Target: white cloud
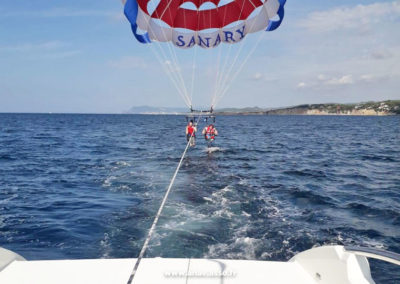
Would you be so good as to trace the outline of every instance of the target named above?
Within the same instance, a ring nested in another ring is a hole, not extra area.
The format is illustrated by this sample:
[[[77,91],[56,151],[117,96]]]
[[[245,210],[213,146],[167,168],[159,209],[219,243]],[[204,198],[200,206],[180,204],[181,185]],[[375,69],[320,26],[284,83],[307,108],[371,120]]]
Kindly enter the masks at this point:
[[[254,80],[259,80],[263,78],[263,75],[261,73],[258,72],[256,73],[252,76],[253,81]]]
[[[307,86],[308,85],[304,82],[300,82],[297,86],[297,88],[302,89],[302,88],[306,88]]]
[[[328,85],[350,85],[354,83],[353,76],[351,75],[344,75],[344,76],[337,78],[332,78],[328,80],[324,80],[323,83],[323,84]]]
[[[385,75],[371,74],[352,75],[334,76],[329,76],[321,74],[315,77],[310,79],[306,82],[301,82],[297,84],[297,89],[312,89],[316,90],[337,88],[342,87],[353,85],[364,85],[367,83],[381,83],[390,79],[390,76]]]
[[[328,76],[323,74],[319,74],[313,79],[309,80],[309,82],[300,82],[297,86],[298,89],[310,89],[308,88],[317,89],[323,89],[342,86],[351,85],[355,83],[355,80],[353,79],[353,75],[345,75],[337,77]]]
[[[43,54],[43,55],[39,57],[35,57],[35,59],[61,59],[73,57],[78,55],[82,53],[82,51],[78,50],[73,50],[69,51],[65,51],[55,52]]]
[[[31,60],[42,59],[61,59],[75,56],[83,52],[79,50],[66,50],[66,47],[70,46],[70,44],[64,42],[58,41],[46,41],[48,42],[34,43],[23,43],[14,45],[0,46],[0,52],[7,53],[11,53],[18,54],[15,56],[23,57]]]
[[[1,17],[24,17],[47,18],[51,18],[72,17],[109,17],[118,19],[121,18],[122,12],[122,7],[120,12],[115,11],[93,10],[75,10],[64,8],[57,8],[53,9],[34,11],[15,11],[3,13],[0,16]]]
[[[253,81],[267,82],[270,83],[274,82],[278,82],[279,80],[278,78],[269,73],[264,73],[264,74],[260,72],[258,72],[250,74],[248,78]],[[214,73],[215,75],[215,70]]]
[[[109,61],[108,64],[112,67],[118,69],[144,69],[148,67],[148,65],[144,59],[140,57],[132,56],[126,56],[119,59]]]
[[[292,57],[290,63],[286,63],[290,68],[292,80],[290,86],[292,90],[296,90],[299,94],[298,98],[312,98],[317,102],[322,93],[324,98],[333,98],[333,100],[348,100],[351,96],[354,101],[361,100],[365,97],[380,99],[392,98],[399,95],[398,91],[400,79],[400,39],[399,35],[400,11],[400,0],[383,1],[375,0],[373,4],[353,5],[354,1],[342,2],[345,6],[334,6],[325,10],[315,10],[298,19],[298,25],[291,28],[296,42],[291,48],[296,57]],[[357,1],[362,4],[367,1]],[[293,41],[289,41],[288,45]]]
[[[313,32],[322,32],[320,33],[342,30],[354,29],[358,31],[365,31],[373,24],[377,24],[383,22],[393,21],[400,18],[400,1],[392,1],[394,2],[378,3],[380,2],[368,5],[358,5],[354,7],[343,7],[330,10],[311,13],[306,19],[300,22],[301,26]]]
[[[46,41],[48,42],[36,43],[25,43],[16,45],[0,46],[0,53],[1,51],[12,52],[25,52],[40,51],[44,51],[55,50],[66,46],[66,44],[62,42],[58,41]]]
[[[387,80],[390,79],[391,76],[385,75],[367,74],[364,74],[359,77],[358,81],[362,83],[379,83]]]

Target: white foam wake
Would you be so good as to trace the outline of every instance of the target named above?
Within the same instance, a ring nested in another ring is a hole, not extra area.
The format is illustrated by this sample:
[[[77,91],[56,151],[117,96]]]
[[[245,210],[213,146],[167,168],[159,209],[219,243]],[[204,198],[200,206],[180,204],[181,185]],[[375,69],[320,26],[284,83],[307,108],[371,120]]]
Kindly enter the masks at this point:
[[[208,147],[204,150],[208,153],[214,153],[212,152],[222,151],[222,148],[218,147]]]

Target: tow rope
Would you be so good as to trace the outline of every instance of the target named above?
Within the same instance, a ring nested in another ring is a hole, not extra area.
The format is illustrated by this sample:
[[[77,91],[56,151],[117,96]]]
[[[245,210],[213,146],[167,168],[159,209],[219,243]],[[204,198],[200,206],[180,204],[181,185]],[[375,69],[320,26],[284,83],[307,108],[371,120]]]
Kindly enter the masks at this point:
[[[127,284],[131,284],[133,280],[138,269],[140,263],[148,247],[149,242],[151,238],[157,224],[166,202],[169,194],[175,181],[177,175],[181,167],[182,163],[190,145],[192,137],[194,137],[194,132],[193,132],[190,138],[182,155],[179,163],[171,180],[158,211],[146,238],[143,246],[137,259],[134,267],[131,273],[128,281]],[[194,125],[197,127],[199,121],[201,116],[199,116],[199,117],[196,124]]]

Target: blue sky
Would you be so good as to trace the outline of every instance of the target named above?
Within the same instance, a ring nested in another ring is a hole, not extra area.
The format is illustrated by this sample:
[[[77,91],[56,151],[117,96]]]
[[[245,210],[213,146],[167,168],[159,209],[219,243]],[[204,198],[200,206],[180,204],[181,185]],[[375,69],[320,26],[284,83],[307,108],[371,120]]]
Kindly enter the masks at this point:
[[[129,23],[124,19],[122,2],[117,0],[71,0],[67,1],[53,0],[18,1],[2,0],[0,4],[0,112],[58,112],[121,113],[133,106],[147,105],[158,106],[183,107],[184,103],[156,56],[169,49],[155,44],[151,47],[138,43],[131,34]],[[276,107],[308,103],[341,102],[341,103],[400,98],[400,1],[363,1],[341,0],[333,1],[287,0],[285,21],[276,32],[248,35],[245,41],[233,47],[222,46],[222,54],[230,56],[225,71],[227,71],[242,43],[241,53],[227,80],[233,79],[229,88],[217,107],[243,107],[247,106]],[[208,106],[212,98],[218,49],[210,51],[197,49],[196,68],[192,69],[195,50],[175,50],[179,64],[174,70],[182,74],[188,93],[192,93],[194,106]],[[237,77],[232,77],[252,50],[259,39],[259,43]],[[167,57],[160,60],[165,65],[170,63]],[[192,91],[192,79],[193,69],[195,74]]]

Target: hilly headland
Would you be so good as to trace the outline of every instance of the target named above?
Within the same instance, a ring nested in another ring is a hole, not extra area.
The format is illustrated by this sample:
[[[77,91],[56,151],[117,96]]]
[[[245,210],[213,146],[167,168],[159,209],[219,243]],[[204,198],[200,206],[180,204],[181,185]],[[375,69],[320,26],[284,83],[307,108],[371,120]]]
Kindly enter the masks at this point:
[[[367,115],[372,116],[395,115],[400,115],[400,100],[385,100],[387,101],[371,102],[366,102],[347,104],[334,103],[318,104],[306,104],[294,106],[278,108],[264,108],[256,107],[234,108],[226,108],[216,109],[213,113],[220,115]],[[189,111],[185,108],[151,107],[149,106],[142,106],[138,107],[133,107],[125,113],[132,114],[174,114],[176,115],[185,114]]]
[[[216,110],[219,115],[230,115],[234,114],[241,115],[373,115],[400,115],[400,100],[386,100],[388,101],[358,103],[350,104],[339,104],[335,103],[319,104],[307,104],[288,107],[264,109],[258,107],[250,108],[228,108]]]

